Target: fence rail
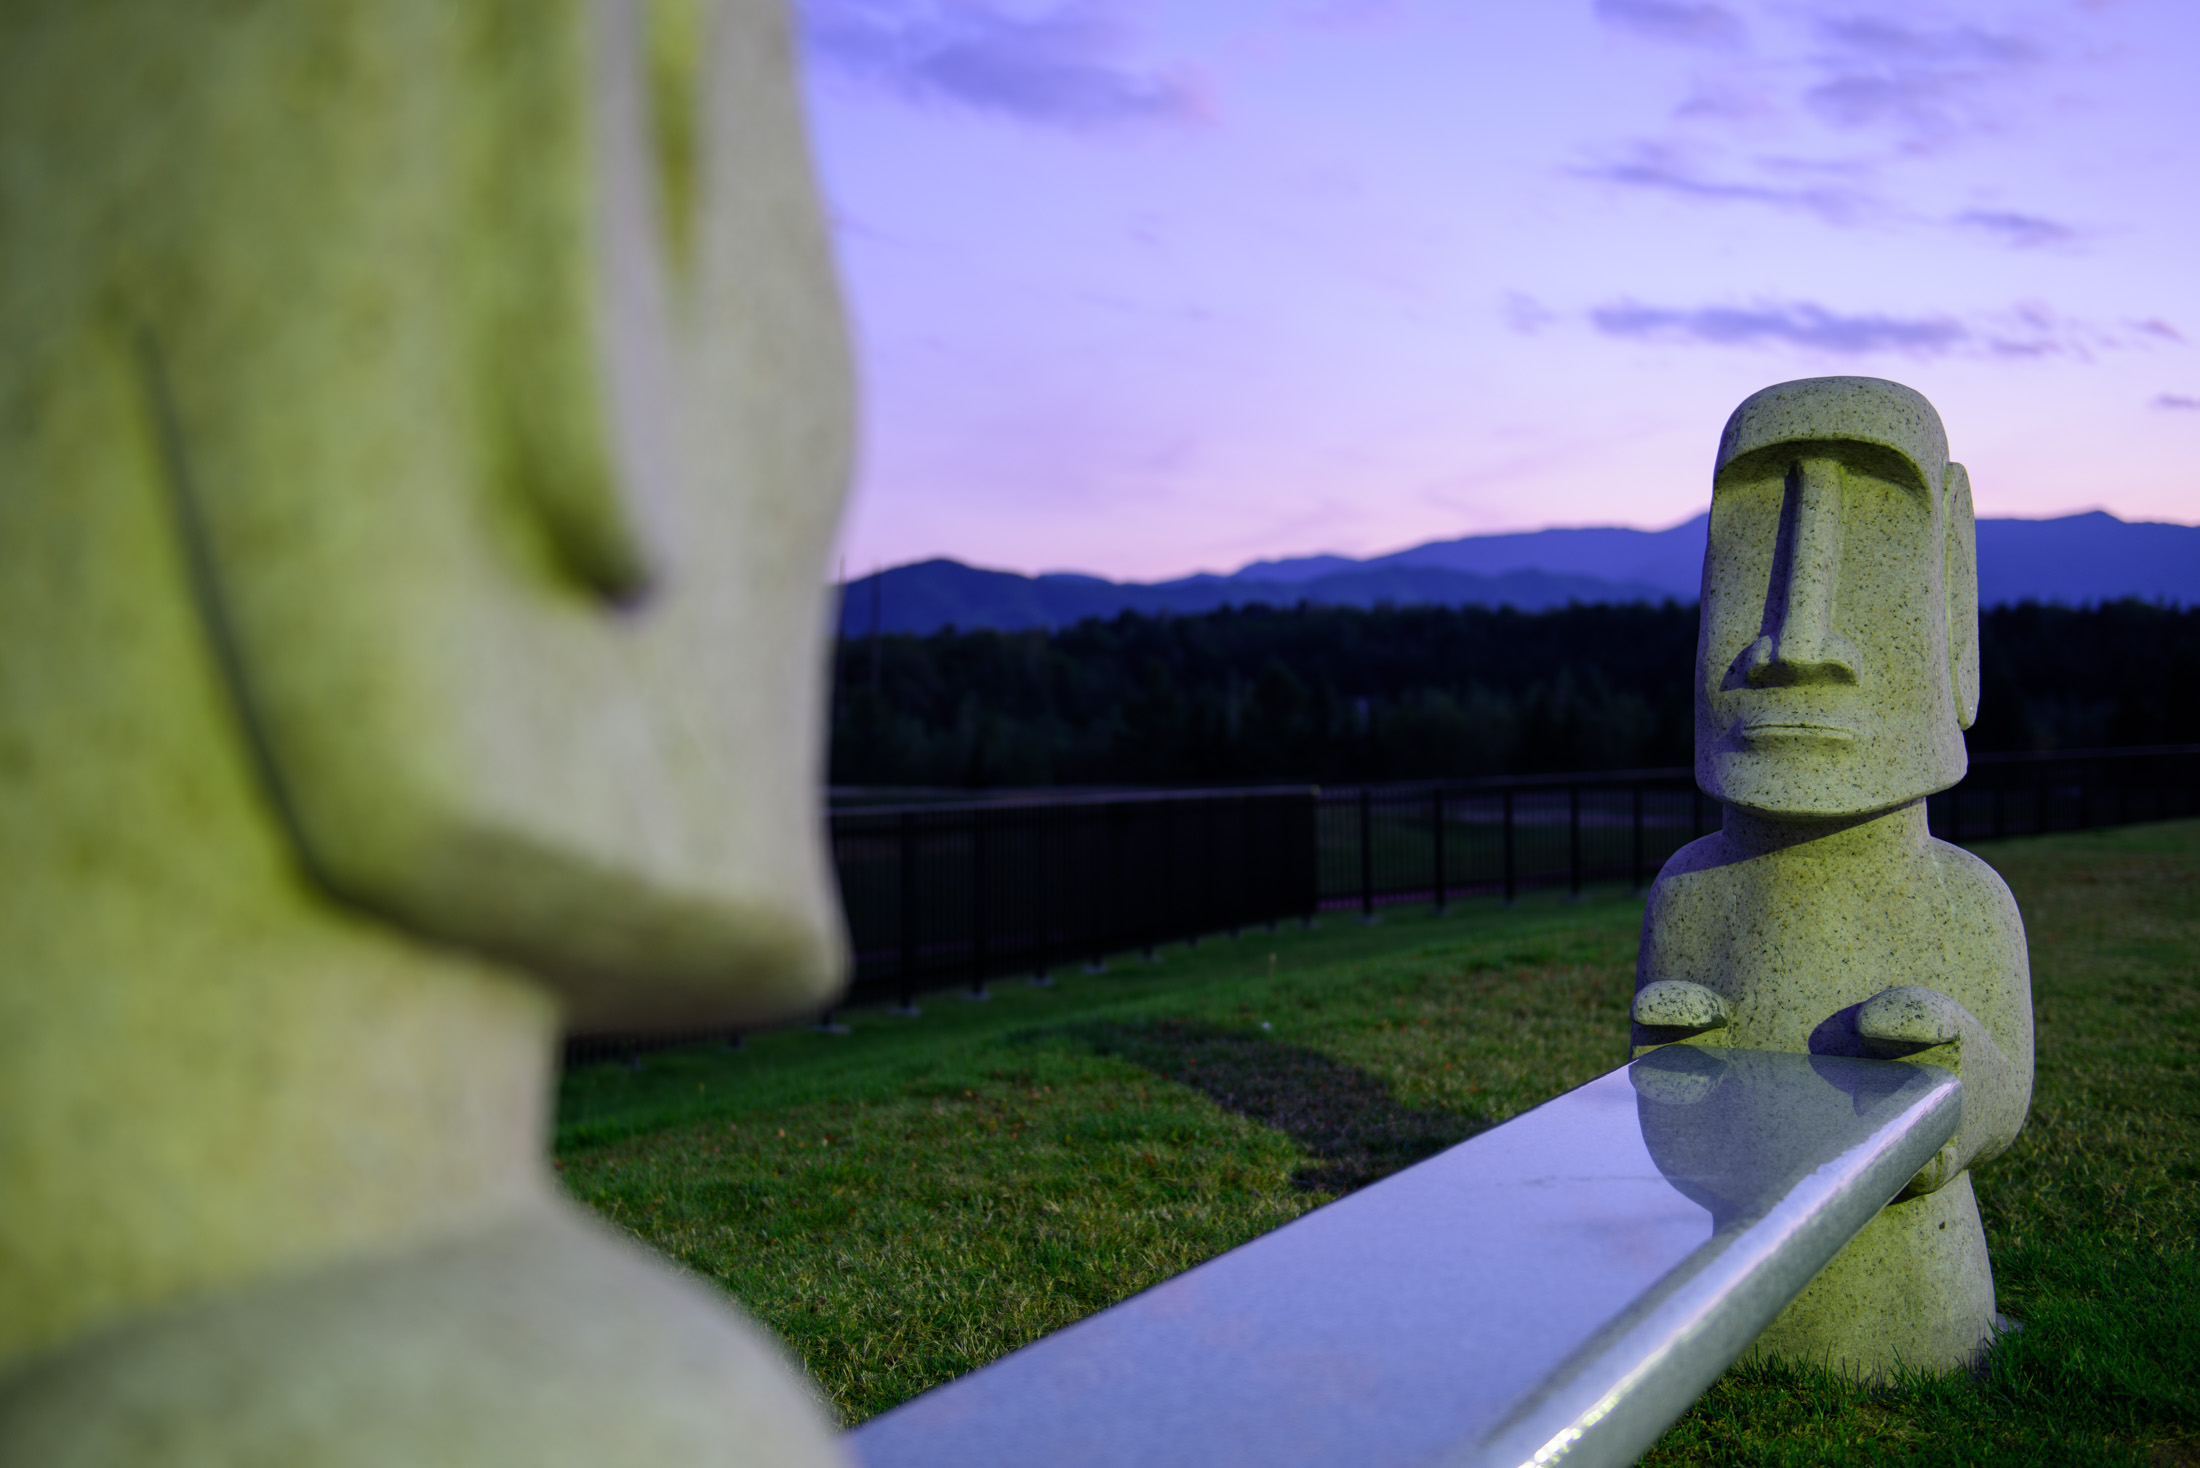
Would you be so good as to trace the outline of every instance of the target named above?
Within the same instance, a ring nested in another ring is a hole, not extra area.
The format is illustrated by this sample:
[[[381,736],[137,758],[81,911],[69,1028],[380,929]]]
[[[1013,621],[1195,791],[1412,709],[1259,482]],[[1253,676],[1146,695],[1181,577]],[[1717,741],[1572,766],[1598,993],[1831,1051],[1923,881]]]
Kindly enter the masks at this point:
[[[1098,967],[1113,955],[1333,910],[1357,910],[1365,921],[1392,903],[1444,904],[1471,893],[1514,897],[1524,888],[1622,881],[1639,890],[1676,849],[1717,826],[1720,811],[1683,768],[1392,785],[1150,793],[1019,802],[835,810],[831,819],[832,849],[856,959],[851,998],[894,1000],[909,1010],[922,992],[960,985],[982,997],[989,981],[1018,974],[1044,982],[1049,971],[1072,962]],[[2200,744],[2031,754],[1974,754],[1965,781],[1927,802],[1934,835],[1956,842],[2200,815]],[[702,1037],[575,1037],[566,1047],[569,1064]]]

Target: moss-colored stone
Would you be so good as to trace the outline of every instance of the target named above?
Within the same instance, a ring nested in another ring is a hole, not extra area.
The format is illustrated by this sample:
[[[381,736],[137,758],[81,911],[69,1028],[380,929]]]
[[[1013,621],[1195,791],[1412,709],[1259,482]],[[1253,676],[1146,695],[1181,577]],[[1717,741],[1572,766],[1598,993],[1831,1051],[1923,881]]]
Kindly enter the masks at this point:
[[[715,1295],[582,1228],[544,1177],[544,1106],[558,1029],[758,1020],[816,1007],[839,985],[843,960],[816,813],[825,558],[847,466],[848,380],[781,9],[771,0],[643,10],[636,0],[377,0],[315,5],[93,0],[8,7],[0,22],[0,622],[0,1178],[0,1462],[605,1462],[605,1443],[650,1444],[652,1461],[831,1461],[837,1453],[803,1387]],[[592,1330],[640,1345],[614,1370]],[[608,1324],[598,1305],[615,1288],[633,1304]],[[507,1307],[533,1312],[521,1351]]]
[[[1697,782],[1727,808],[1722,830],[1681,849],[1662,870],[1649,898],[1638,972],[1635,1049],[1674,1042],[1837,1055],[1912,1056],[1954,1069],[1964,1080],[1964,1119],[1954,1141],[1816,1279],[1763,1337],[1759,1349],[1873,1377],[1900,1363],[1937,1370],[1969,1362],[1996,1326],[1991,1268],[1966,1169],[2006,1149],[2023,1124],[2032,1088],[2032,1027],[2028,960],[2021,918],[2005,884],[1981,861],[1928,835],[1923,798],[1960,780],[1977,696],[1975,547],[1969,487],[1929,403],[1910,389],[1871,378],[1830,378],[1776,385],[1744,402],[1723,434],[1715,474],[1697,673]]]

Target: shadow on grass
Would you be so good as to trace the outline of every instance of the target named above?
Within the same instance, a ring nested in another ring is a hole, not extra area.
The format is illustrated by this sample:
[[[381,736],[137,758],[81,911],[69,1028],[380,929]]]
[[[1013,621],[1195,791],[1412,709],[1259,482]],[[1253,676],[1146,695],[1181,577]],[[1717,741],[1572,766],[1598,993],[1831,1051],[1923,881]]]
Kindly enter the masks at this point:
[[[1167,1019],[1142,1023],[1081,1025],[1071,1032],[1100,1054],[1124,1059],[1158,1077],[1197,1090],[1224,1109],[1283,1133],[1318,1160],[1294,1172],[1291,1182],[1299,1190],[1342,1195],[1369,1184],[1488,1128],[1488,1118],[1402,1106],[1377,1077],[1309,1048],[1280,1042],[1260,1031]]]

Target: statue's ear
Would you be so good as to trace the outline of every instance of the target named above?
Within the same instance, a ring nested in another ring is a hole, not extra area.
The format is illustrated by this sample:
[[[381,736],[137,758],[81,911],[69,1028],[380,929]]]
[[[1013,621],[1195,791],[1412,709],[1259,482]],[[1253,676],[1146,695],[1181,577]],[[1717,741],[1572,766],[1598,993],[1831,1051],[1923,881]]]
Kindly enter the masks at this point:
[[[1951,683],[1959,727],[1969,729],[1977,719],[1980,691],[1979,591],[1974,510],[1968,472],[1961,463],[1949,462],[1944,477],[1945,571]]]

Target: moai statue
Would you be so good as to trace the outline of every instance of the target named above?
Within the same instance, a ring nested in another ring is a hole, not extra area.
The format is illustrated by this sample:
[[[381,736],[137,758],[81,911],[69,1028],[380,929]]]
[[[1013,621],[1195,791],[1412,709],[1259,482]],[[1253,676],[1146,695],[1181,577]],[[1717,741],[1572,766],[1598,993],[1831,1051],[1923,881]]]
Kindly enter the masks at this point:
[[[1777,384],[1746,399],[1724,427],[1715,467],[1696,671],[1696,782],[1726,808],[1721,831],[1687,845],[1664,866],[1648,898],[1633,1012],[1635,1051],[1670,1042],[1831,1055],[1916,1058],[1955,1070],[1963,1080],[1963,1122],[1955,1138],[1819,1276],[1760,1339],[1758,1350],[1874,1378],[1898,1363],[1939,1370],[1971,1362],[1997,1327],[1991,1269],[1968,1170],[2012,1142],[2029,1108],[2033,1048],[2028,959],[2020,915],[2006,886],[1986,863],[1928,834],[1925,798],[1962,778],[1979,685],[1974,519],[1966,470],[1949,460],[1941,420],[1920,393],[1886,380],[1839,376]]]
[[[828,555],[849,457],[850,377],[779,0],[55,0],[0,13],[0,943],[0,1463],[49,1465],[823,1464],[843,1461],[824,1409],[775,1344],[720,1296],[589,1221],[553,1185],[544,1146],[559,1030],[745,1024],[817,1009],[845,966],[816,811]]]

